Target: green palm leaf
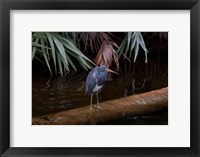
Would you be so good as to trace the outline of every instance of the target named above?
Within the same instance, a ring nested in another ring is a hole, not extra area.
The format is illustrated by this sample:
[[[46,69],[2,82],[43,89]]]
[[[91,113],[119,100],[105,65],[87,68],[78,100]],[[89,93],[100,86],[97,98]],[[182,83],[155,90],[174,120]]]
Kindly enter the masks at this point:
[[[55,48],[51,34],[47,32],[46,35],[51,47],[51,51],[54,64],[55,70],[56,74],[57,73],[57,69],[56,56],[56,52]]]
[[[87,70],[92,68],[92,64],[95,65],[92,61],[85,56],[77,46],[76,43],[76,39],[77,33],[73,32],[65,33],[62,34],[57,32],[36,32],[32,34],[32,59],[37,58],[41,60],[42,58],[41,59],[42,55],[47,66],[51,74],[52,74],[51,66],[50,62],[52,58],[55,70],[56,75],[58,71],[60,72],[61,76],[64,76],[65,74],[70,72],[70,68],[72,68],[76,71],[78,70],[77,69],[74,63],[75,59],[80,64],[83,69]],[[74,58],[73,60],[71,59]]]
[[[141,33],[139,32],[127,32],[124,39],[121,44],[117,51],[118,52],[118,56],[121,57],[123,54],[124,58],[128,58],[127,55],[129,56],[129,60],[130,58],[131,60],[132,54],[134,54],[134,57],[133,61],[135,62],[137,58],[139,51],[139,47],[141,46],[145,54],[145,63],[147,63],[147,54],[149,51],[147,49]],[[129,55],[127,54],[129,53]]]

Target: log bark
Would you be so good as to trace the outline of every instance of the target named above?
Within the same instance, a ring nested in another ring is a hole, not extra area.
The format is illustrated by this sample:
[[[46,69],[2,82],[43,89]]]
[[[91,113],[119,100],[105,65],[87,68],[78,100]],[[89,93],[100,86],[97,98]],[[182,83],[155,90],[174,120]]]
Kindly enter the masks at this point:
[[[32,124],[35,125],[68,125],[89,124],[99,124],[107,122],[113,120],[120,118],[118,117],[127,116],[134,116],[146,113],[152,112],[158,110],[162,108],[167,108],[168,104],[168,87],[144,93],[130,96],[118,99],[111,100],[104,102],[100,102],[101,109],[93,108],[95,109],[91,110],[90,111],[89,106],[86,106],[70,110],[38,117],[33,118],[32,120]]]

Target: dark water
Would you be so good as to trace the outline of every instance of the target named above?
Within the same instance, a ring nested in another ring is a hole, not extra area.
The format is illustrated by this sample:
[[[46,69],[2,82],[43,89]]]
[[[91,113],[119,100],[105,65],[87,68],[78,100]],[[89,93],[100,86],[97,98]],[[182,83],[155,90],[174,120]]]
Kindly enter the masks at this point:
[[[130,117],[124,117],[120,119],[113,121],[107,123],[107,124],[112,125],[168,125],[168,110],[166,109],[161,109],[161,110],[146,114]]]
[[[56,78],[48,78],[44,76],[37,74],[37,77],[33,79],[33,91],[32,95],[33,105],[33,116],[38,116],[50,113],[77,108],[77,107],[89,105],[90,101],[90,97],[89,95],[85,95],[85,85],[87,74],[87,72],[81,73],[81,74],[77,72],[77,73],[70,74],[70,75],[64,78],[60,77]],[[118,78],[114,78],[114,80],[110,81],[107,82],[103,89],[101,93],[99,93],[99,98],[100,102],[112,99],[120,98],[125,96],[126,95],[130,95],[125,89],[125,85],[123,80]],[[96,103],[96,97],[95,96],[92,103]]]

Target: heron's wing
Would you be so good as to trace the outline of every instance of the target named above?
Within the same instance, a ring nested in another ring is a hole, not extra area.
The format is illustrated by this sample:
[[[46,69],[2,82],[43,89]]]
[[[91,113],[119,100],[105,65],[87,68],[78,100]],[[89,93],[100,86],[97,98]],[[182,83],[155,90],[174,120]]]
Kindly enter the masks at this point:
[[[99,86],[101,86],[105,84],[107,77],[107,72],[100,72],[102,73],[97,73],[99,74],[98,77],[97,81]]]
[[[97,76],[94,70],[92,70],[88,75],[86,81],[86,93],[92,93],[93,90],[97,82]]]

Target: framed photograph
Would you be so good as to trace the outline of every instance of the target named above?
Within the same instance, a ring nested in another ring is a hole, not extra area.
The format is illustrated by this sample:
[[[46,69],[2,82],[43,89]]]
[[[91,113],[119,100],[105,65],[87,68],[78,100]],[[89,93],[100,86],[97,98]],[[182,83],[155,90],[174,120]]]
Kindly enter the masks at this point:
[[[198,99],[199,79],[199,28],[200,4],[199,0],[151,1],[139,0],[92,1],[82,0],[78,1],[62,0],[58,1],[50,0],[5,0],[1,0],[0,5],[1,12],[0,17],[1,28],[0,45],[0,94],[0,128],[1,135],[0,152],[1,156],[116,156],[190,156],[199,157],[199,134],[199,103]]]
[[[32,125],[168,125],[168,32],[139,32],[134,32],[32,32],[32,118]],[[54,61],[53,66],[51,63],[51,57]],[[150,56],[149,51],[155,52]],[[52,67],[55,68],[54,72]]]

